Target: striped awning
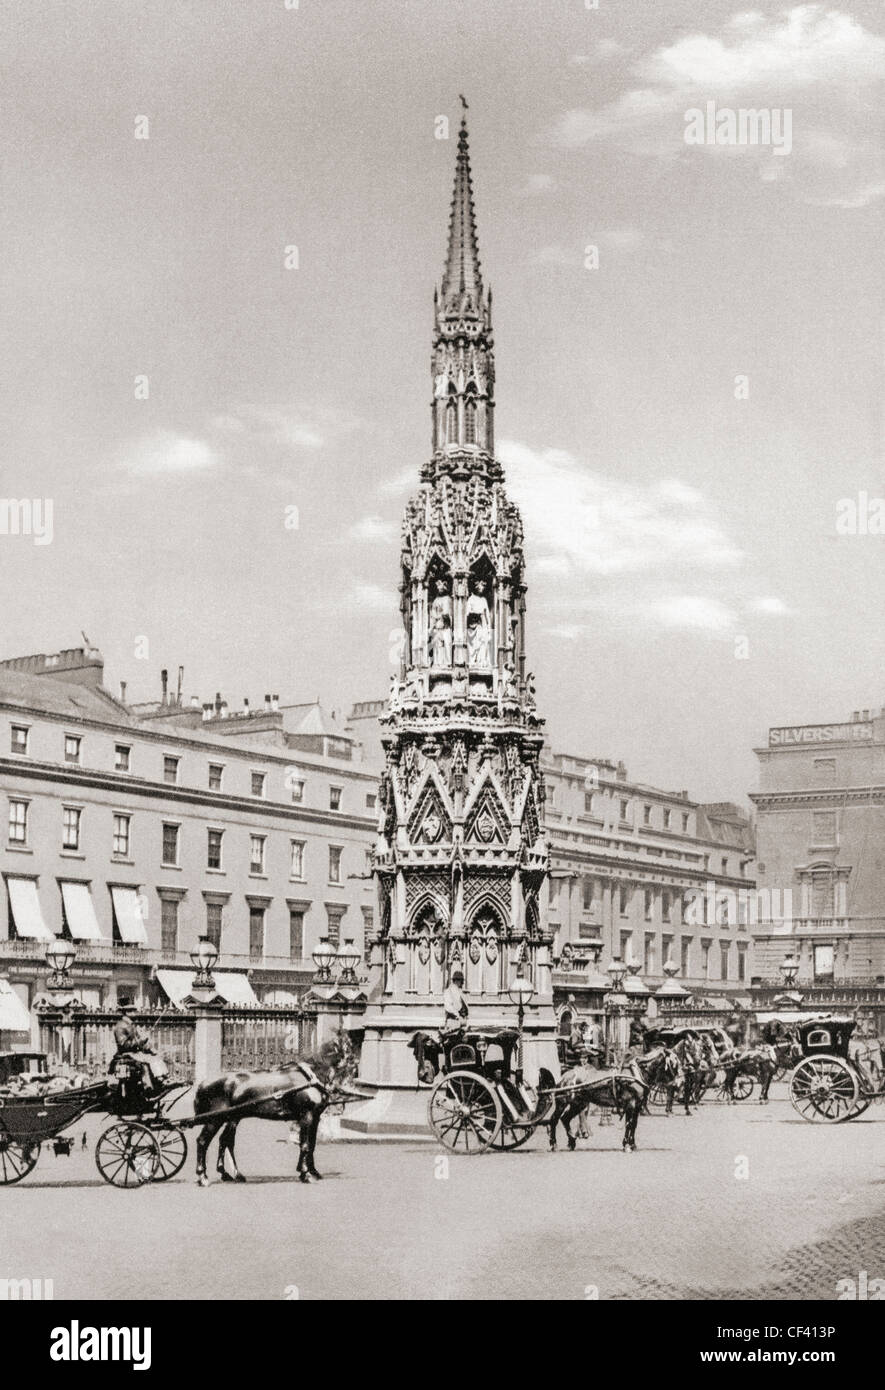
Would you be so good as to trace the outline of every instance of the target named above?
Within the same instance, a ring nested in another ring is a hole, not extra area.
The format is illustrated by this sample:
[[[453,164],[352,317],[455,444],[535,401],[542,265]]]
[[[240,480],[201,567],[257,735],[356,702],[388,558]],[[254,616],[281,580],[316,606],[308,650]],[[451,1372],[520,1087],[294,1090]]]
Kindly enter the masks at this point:
[[[72,938],[76,940],[102,940],[102,934],[97,920],[90,890],[87,884],[76,882],[62,882],[61,888],[66,922]]]
[[[29,1012],[25,1005],[10,983],[4,979],[0,979],[0,1031],[19,1032],[30,1032],[31,1020]]]
[[[236,1005],[255,1005],[259,1002],[246,975],[232,972],[213,972],[217,993],[228,1003]],[[165,969],[157,969],[156,976],[157,980],[175,1007],[181,1007],[182,1001],[191,993],[193,985],[193,972],[183,970]]]
[[[147,945],[147,933],[140,900],[136,889],[129,887],[112,887],[111,892],[117,925],[122,941],[128,944]]]
[[[53,933],[45,923],[39,901],[36,880],[10,877],[6,879],[10,905],[17,935],[22,938],[36,939],[49,941],[53,939]]]

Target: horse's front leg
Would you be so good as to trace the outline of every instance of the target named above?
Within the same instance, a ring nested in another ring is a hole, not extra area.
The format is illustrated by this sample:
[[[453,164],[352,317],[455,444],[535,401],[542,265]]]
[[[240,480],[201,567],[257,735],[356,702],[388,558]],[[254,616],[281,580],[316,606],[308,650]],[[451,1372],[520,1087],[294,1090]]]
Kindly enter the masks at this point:
[[[317,1170],[315,1164],[315,1150],[317,1141],[318,1129],[321,1116],[325,1107],[321,1105],[316,1107],[309,1125],[309,1142],[308,1171],[315,1180],[321,1180],[322,1176]]]
[[[549,1148],[551,1152],[557,1150],[557,1129],[561,1115],[561,1102],[557,1099],[554,1109],[552,1117],[548,1125],[548,1130]]]
[[[627,1100],[625,1107],[626,1122],[622,1145],[624,1151],[636,1149],[635,1137],[641,1105],[638,1099]]]
[[[309,1108],[301,1117],[299,1123],[299,1157],[297,1168],[299,1180],[304,1183],[309,1183],[313,1180],[311,1172],[310,1141],[310,1132],[313,1119],[313,1111]]]

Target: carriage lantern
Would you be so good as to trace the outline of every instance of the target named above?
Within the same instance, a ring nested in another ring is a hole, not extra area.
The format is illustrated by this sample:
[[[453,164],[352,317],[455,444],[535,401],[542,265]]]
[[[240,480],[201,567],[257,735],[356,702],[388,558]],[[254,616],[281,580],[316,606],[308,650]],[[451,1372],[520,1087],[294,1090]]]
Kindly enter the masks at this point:
[[[524,975],[524,966],[521,961],[517,967],[517,972],[508,989],[508,994],[511,1000],[517,1007],[517,1028],[518,1032],[516,1077],[518,1081],[522,1080],[523,1065],[522,1044],[522,1033],[525,1010],[532,1000],[535,994],[535,988],[531,980]]]
[[[799,961],[791,951],[780,964],[779,968],[782,974],[785,985],[789,990],[795,983],[799,968]]]
[[[338,954],[327,938],[322,938],[312,954],[312,958],[317,968],[317,974],[315,978],[315,983],[322,984],[328,984],[332,982],[331,966],[338,958]]]
[[[47,963],[50,969],[47,984],[50,990],[62,991],[69,990],[72,985],[70,968],[76,956],[76,948],[72,942],[56,936],[46,947],[45,954]]]
[[[211,990],[215,990],[215,983],[211,972],[217,961],[219,953],[216,945],[208,936],[203,936],[198,941],[196,948],[189,953],[195,972],[192,988]]]

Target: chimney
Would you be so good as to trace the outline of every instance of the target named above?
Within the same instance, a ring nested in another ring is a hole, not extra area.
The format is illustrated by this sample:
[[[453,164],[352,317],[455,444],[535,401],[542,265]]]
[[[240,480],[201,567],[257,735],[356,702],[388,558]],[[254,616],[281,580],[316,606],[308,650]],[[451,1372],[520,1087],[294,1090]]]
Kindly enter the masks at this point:
[[[215,713],[214,708],[211,702],[203,704],[202,709],[202,716],[204,721],[211,719]]]
[[[124,703],[126,702],[127,682],[122,680],[120,683],[120,701]]]
[[[214,707],[216,715],[220,714],[222,706],[222,701],[220,692],[216,692],[215,701]]]
[[[862,712],[863,720],[869,720],[869,709],[864,709]]]
[[[191,709],[200,709],[200,701],[198,695],[192,695],[190,702]]]
[[[167,704],[168,694],[168,670],[164,667],[161,671],[162,698],[161,702],[164,707]]]
[[[859,722],[860,713],[858,710],[852,711],[852,722]]]
[[[266,693],[264,696],[264,708],[265,712],[269,712],[272,708],[271,699],[271,695]]]
[[[247,718],[250,714],[250,707],[248,698],[244,696],[243,705],[243,713]]]
[[[279,708],[279,694],[273,694],[272,696],[271,707],[273,711],[277,711]]]
[[[180,706],[182,702],[182,695],[183,681],[184,667],[180,665],[178,669],[177,696],[176,703]]]
[[[220,718],[228,718],[228,703],[225,701],[220,701]]]

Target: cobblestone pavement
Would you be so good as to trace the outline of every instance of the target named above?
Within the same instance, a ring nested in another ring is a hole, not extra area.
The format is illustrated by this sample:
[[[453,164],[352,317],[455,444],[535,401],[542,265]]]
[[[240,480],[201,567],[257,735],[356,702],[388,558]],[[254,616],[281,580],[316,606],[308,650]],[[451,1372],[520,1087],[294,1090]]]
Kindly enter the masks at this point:
[[[548,1154],[543,1135],[518,1152],[447,1160],[433,1143],[323,1143],[317,1153],[326,1181],[308,1188],[293,1181],[297,1154],[282,1126],[247,1121],[241,1126],[237,1152],[249,1183],[196,1188],[192,1151],[182,1176],[165,1185],[121,1192],[100,1182],[91,1153],[98,1122],[90,1120],[90,1148],[65,1160],[45,1150],[35,1171],[20,1185],[0,1190],[0,1278],[52,1278],[56,1298],[474,1298],[605,1299],[836,1298],[839,1279],[885,1278],[885,1112],[874,1106],[858,1123],[815,1127],[797,1118],[782,1094],[770,1104],[706,1105],[692,1118],[653,1116],[640,1119],[636,1154],[620,1152],[620,1124],[598,1124],[575,1153]]]

